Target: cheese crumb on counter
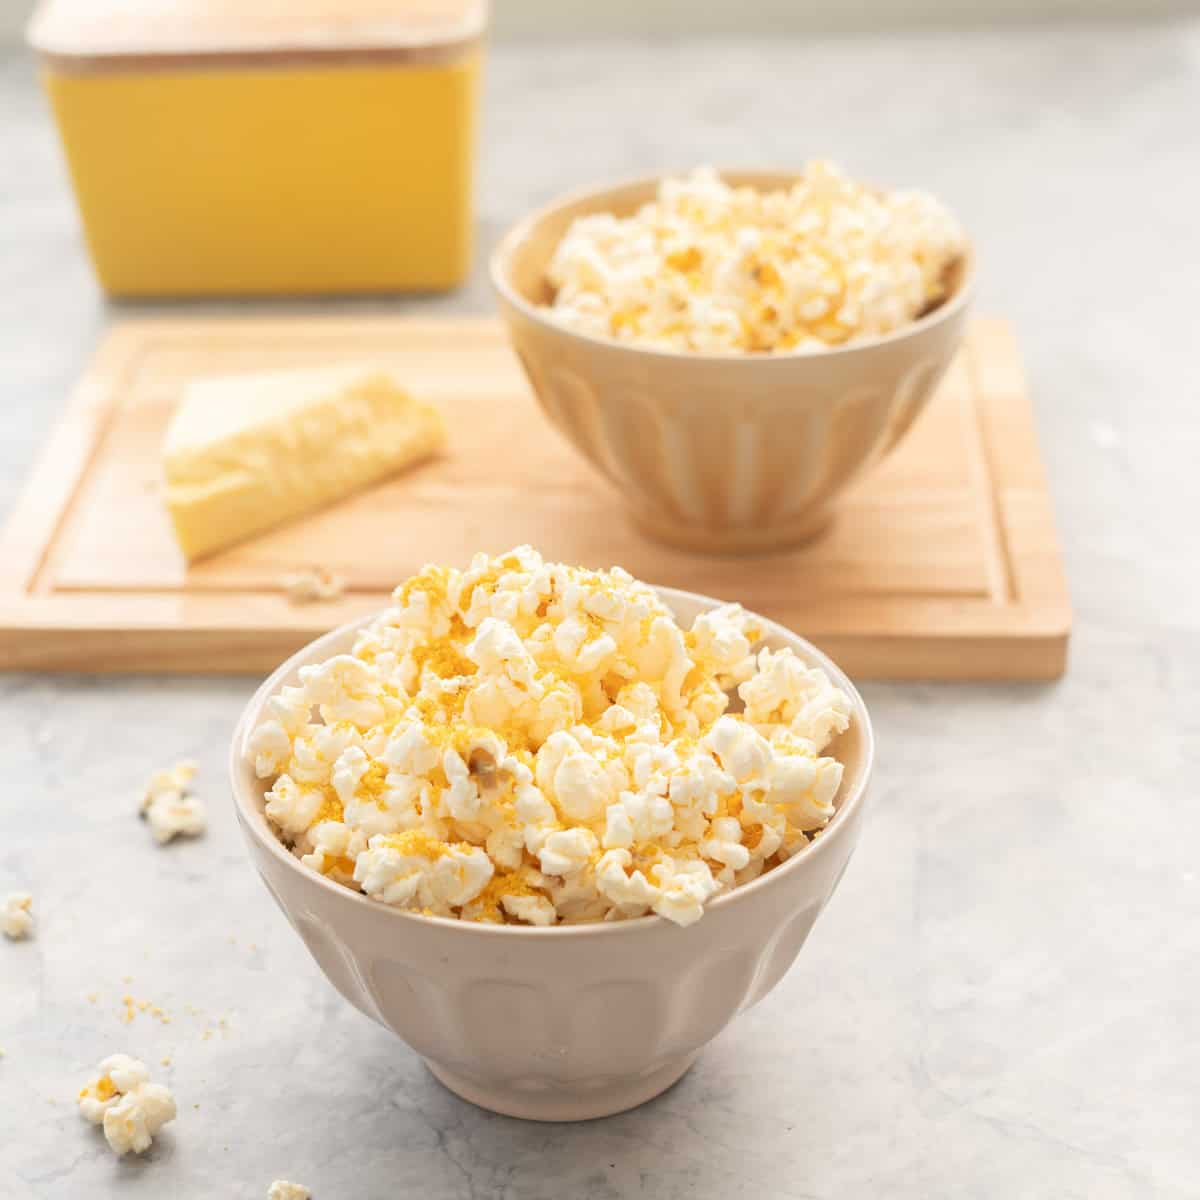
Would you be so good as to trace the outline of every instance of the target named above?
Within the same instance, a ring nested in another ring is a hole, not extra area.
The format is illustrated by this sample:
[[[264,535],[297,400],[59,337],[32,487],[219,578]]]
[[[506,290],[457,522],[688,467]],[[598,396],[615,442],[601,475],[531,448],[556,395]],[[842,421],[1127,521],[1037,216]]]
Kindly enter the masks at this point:
[[[267,1200],[311,1200],[311,1192],[301,1185],[282,1180],[277,1180],[270,1185]]]
[[[345,590],[345,581],[340,577],[322,568],[309,568],[298,571],[286,573],[280,577],[280,584],[289,602],[295,604],[326,602],[341,598]]]
[[[118,1011],[118,1015],[125,1024],[131,1024],[138,1014],[145,1014],[165,1025],[171,1024],[171,1015],[160,1006],[148,1000],[136,998],[132,995],[127,993],[121,996],[121,1007]]]
[[[78,1101],[81,1113],[90,1123],[102,1125],[105,1137],[112,1150],[120,1157],[131,1151],[140,1154],[146,1151],[162,1127],[176,1117],[176,1104],[170,1091],[165,1086],[149,1082],[149,1072],[143,1063],[124,1054],[114,1054],[101,1062],[98,1075],[79,1092]]]
[[[442,418],[434,408],[410,395],[384,370],[359,366],[340,366],[201,379],[190,384],[169,425],[162,451],[166,502],[181,550],[191,561],[347,496],[436,452],[446,440]]]
[[[198,836],[206,830],[206,813],[203,803],[191,793],[191,786],[199,767],[193,760],[184,760],[168,770],[156,772],[147,785],[141,801],[140,812],[149,825],[153,835],[159,844],[165,844],[177,836]]]
[[[831,163],[808,163],[801,178],[790,188],[770,191],[728,186],[712,168],[699,168],[685,178],[663,180],[656,199],[626,218],[601,212],[575,219],[558,245],[546,274],[556,293],[549,311],[556,320],[581,333],[665,349],[704,352],[816,351],[899,329],[945,299],[951,268],[966,254],[966,237],[953,215],[933,197],[918,191],[884,191],[853,181]]]
[[[8,893],[0,907],[0,929],[6,937],[12,940],[21,940],[31,936],[34,926],[34,919],[32,913],[32,895],[25,892]]]
[[[392,607],[360,632],[351,652],[300,669],[299,682],[273,696],[248,745],[255,771],[267,781],[266,818],[305,866],[384,904],[439,917],[536,925],[631,918],[654,912],[684,926],[700,918],[709,898],[750,880],[802,849],[833,816],[843,766],[822,752],[850,723],[850,700],[818,669],[810,669],[789,650],[754,649],[764,634],[759,621],[734,603],[703,613],[685,630],[652,588],[619,569],[596,571],[547,562],[527,545],[495,558],[477,555],[466,571],[429,566],[394,591]],[[735,691],[742,711],[728,712]]]

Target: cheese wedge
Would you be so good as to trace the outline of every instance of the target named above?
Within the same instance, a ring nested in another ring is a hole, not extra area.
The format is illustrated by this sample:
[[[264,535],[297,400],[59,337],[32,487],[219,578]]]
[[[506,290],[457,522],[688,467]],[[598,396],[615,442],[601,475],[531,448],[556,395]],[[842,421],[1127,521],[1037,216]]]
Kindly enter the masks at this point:
[[[370,367],[337,367],[207,378],[191,383],[172,418],[162,447],[165,498],[181,550],[192,561],[365,488],[438,450],[446,441],[443,421],[435,409],[411,396],[386,371]]]

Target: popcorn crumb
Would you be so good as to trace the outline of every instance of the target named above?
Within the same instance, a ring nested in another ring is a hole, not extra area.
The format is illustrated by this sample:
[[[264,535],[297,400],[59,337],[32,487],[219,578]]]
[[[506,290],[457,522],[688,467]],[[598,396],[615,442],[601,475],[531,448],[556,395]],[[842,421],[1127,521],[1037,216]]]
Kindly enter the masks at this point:
[[[165,1025],[170,1023],[170,1016],[163,1008],[145,999],[137,999],[128,993],[121,997],[122,1010],[118,1014],[125,1024],[131,1024],[139,1013],[144,1013]]]
[[[768,191],[727,185],[711,167],[699,168],[685,178],[662,181],[656,199],[626,218],[603,212],[575,219],[558,245],[546,274],[556,293],[549,310],[556,320],[584,334],[675,350],[718,352],[814,351],[889,332],[907,324],[945,298],[950,267],[964,255],[967,242],[955,218],[934,198],[918,191],[883,191],[851,180],[831,163],[811,162],[791,188]]]
[[[0,929],[6,937],[12,940],[21,940],[31,936],[34,926],[34,919],[32,913],[32,894],[24,892],[12,892],[6,896],[0,908]]]
[[[302,668],[298,682],[268,700],[267,716],[250,737],[249,758],[268,786],[264,812],[282,840],[305,866],[378,902],[426,915],[487,922],[543,925],[659,914],[683,926],[701,918],[707,900],[783,862],[832,818],[843,766],[820,752],[849,725],[850,701],[820,670],[809,668],[790,651],[755,650],[763,624],[735,604],[721,606],[682,629],[657,593],[622,570],[592,571],[548,562],[526,545],[497,558],[477,555],[466,572],[430,566],[395,590],[392,608],[360,632],[351,652]],[[735,689],[745,711],[727,713]]]
[[[185,760],[168,770],[156,772],[148,783],[141,804],[141,815],[148,823],[158,844],[165,844],[177,836],[198,836],[206,830],[206,814],[202,802],[190,793],[190,788],[199,767],[193,760]]]
[[[313,567],[283,574],[280,578],[280,585],[284,591],[289,602],[293,604],[304,604],[336,600],[345,593],[345,580],[321,567]]]
[[[146,1151],[163,1125],[176,1117],[176,1106],[173,1096],[166,1087],[150,1082],[148,1070],[142,1062],[122,1054],[115,1054],[100,1062],[99,1075],[79,1091],[78,1101],[82,1115],[93,1124],[102,1124],[105,1137],[111,1149],[120,1157],[132,1150],[139,1154]]]
[[[307,1188],[297,1184],[282,1180],[276,1180],[270,1185],[267,1200],[311,1200],[311,1193]]]

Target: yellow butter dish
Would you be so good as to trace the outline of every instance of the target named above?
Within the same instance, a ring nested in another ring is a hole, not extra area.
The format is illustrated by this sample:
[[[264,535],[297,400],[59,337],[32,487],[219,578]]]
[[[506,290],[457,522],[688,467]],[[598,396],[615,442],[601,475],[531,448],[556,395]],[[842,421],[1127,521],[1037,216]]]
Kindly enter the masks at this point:
[[[369,367],[335,367],[199,379],[188,386],[168,428],[161,453],[166,501],[181,551],[191,561],[356,492],[436,452],[446,440],[441,414],[409,393],[385,371]]]
[[[487,0],[287,0],[124,0],[112,4],[81,0],[45,0],[30,23],[29,40],[41,57],[43,81],[58,125],[91,254],[102,285],[114,295],[306,294],[445,289],[460,283],[470,269],[474,135]]]

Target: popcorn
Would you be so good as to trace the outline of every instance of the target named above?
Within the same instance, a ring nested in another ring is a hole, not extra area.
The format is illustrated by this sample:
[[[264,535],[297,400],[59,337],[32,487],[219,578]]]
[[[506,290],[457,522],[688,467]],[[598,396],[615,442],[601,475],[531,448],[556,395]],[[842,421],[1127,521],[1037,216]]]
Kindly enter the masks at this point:
[[[395,836],[378,836],[371,838],[367,848],[358,854],[353,878],[367,895],[378,898],[385,903],[418,908],[432,915],[451,915],[451,908],[459,908],[479,895],[493,874],[493,866],[485,851],[464,843],[448,845],[418,830]]]
[[[445,918],[539,926],[659,914],[682,925],[699,919],[708,900],[785,860],[833,817],[842,766],[820,752],[849,722],[850,702],[819,670],[811,670],[787,650],[753,652],[763,624],[736,605],[724,605],[682,629],[654,591],[617,567],[603,573],[546,562],[527,546],[494,559],[478,554],[465,572],[429,566],[394,592],[392,607],[359,634],[351,651],[301,671],[301,686],[281,690],[249,742],[249,756],[266,780],[265,815],[304,866],[383,904]],[[735,687],[745,711],[726,712]]]
[[[743,868],[750,862],[750,852],[742,843],[742,826],[736,818],[722,817],[712,821],[710,828],[710,836],[700,844],[700,849],[705,858],[719,863],[735,871]],[[826,820],[833,815],[831,810]]]
[[[661,899],[661,890],[650,882],[640,869],[632,869],[633,857],[629,851],[624,849],[613,849],[602,856],[596,867],[597,887],[601,894],[611,901],[625,915],[639,915]]]
[[[279,694],[270,698],[267,705],[273,717],[255,729],[250,740],[250,749],[254,757],[255,771],[260,779],[279,775],[293,752],[293,740],[306,726],[311,714],[311,706],[305,699],[305,688],[288,686],[283,688]]]
[[[300,785],[288,773],[278,776],[273,786],[266,794],[265,812],[268,818],[286,832],[294,834],[305,833],[317,820],[327,802],[326,794],[322,789]]]
[[[543,874],[565,876],[574,874],[588,865],[598,848],[596,835],[586,828],[572,828],[553,832],[546,838],[539,853],[540,866]]]
[[[743,719],[723,715],[714,725],[711,731],[703,740],[703,744],[714,756],[726,772],[730,774],[737,783],[742,784],[765,774],[772,759],[772,749],[765,737]]]
[[[771,800],[787,809],[789,822],[796,828],[803,831],[820,829],[834,816],[833,800],[840,786],[842,775],[842,765],[831,759],[814,759],[804,754],[786,755],[777,754],[771,768],[768,791]]]
[[[116,1155],[122,1156],[130,1151],[140,1154],[146,1151],[163,1125],[176,1117],[176,1104],[167,1087],[149,1082],[149,1072],[143,1063],[123,1054],[107,1057],[99,1066],[99,1075],[80,1091],[78,1098],[81,1114],[92,1124],[102,1124],[106,1140]]]
[[[759,628],[739,604],[727,604],[697,617],[692,626],[694,645],[698,653],[712,661],[716,669],[716,680],[721,688],[729,688],[748,679],[754,672],[755,665],[751,650],[752,641],[760,635]]]
[[[353,879],[358,857],[367,848],[368,836],[364,831],[334,820],[324,820],[312,827],[308,835],[312,850],[300,858],[304,865],[339,882],[350,883]]]
[[[532,895],[505,895],[501,902],[505,911],[520,922],[535,925],[544,926],[554,924],[557,919],[557,912],[554,905],[546,896]]]
[[[650,844],[670,833],[676,822],[676,812],[670,800],[648,787],[644,790],[624,792],[620,801],[609,806],[605,814],[604,848],[628,848],[637,843]]]
[[[379,695],[379,685],[367,665],[351,655],[339,655],[320,665],[303,668],[300,675],[310,701],[319,707],[323,718],[328,723],[345,722],[360,728],[370,727],[382,721],[386,714]]]
[[[758,655],[756,674],[738,687],[738,693],[745,705],[745,720],[760,726],[787,725],[794,734],[810,740],[818,751],[848,727],[850,714],[849,699],[832,686],[823,671],[807,669],[795,656],[764,649]]]
[[[556,293],[549,311],[562,323],[585,334],[676,350],[710,352],[813,351],[896,330],[945,298],[950,267],[965,254],[966,238],[954,217],[934,197],[915,191],[882,192],[849,179],[833,164],[818,161],[808,164],[802,178],[789,189],[765,192],[727,186],[711,168],[699,168],[686,178],[664,180],[655,199],[626,219],[602,212],[575,219],[557,247],[546,274]]]
[[[314,567],[283,574],[280,578],[280,584],[289,603],[297,605],[331,601],[341,598],[345,591],[345,580],[323,568]]]
[[[307,1188],[297,1184],[282,1180],[276,1180],[270,1185],[267,1200],[311,1200],[311,1193]]]
[[[702,860],[680,860],[665,858],[651,869],[651,875],[662,893],[652,906],[654,911],[682,926],[692,924],[702,916],[704,903],[722,889],[713,877],[709,865]]]
[[[28,937],[32,934],[34,923],[32,912],[32,897],[30,893],[15,892],[7,894],[0,908],[0,929],[6,937],[12,940],[20,940]]]
[[[165,844],[177,836],[198,836],[206,830],[206,812],[202,802],[190,793],[191,784],[198,770],[197,764],[191,760],[184,760],[168,770],[156,772],[151,778],[142,799],[140,813],[147,822],[156,841],[160,844]]]

